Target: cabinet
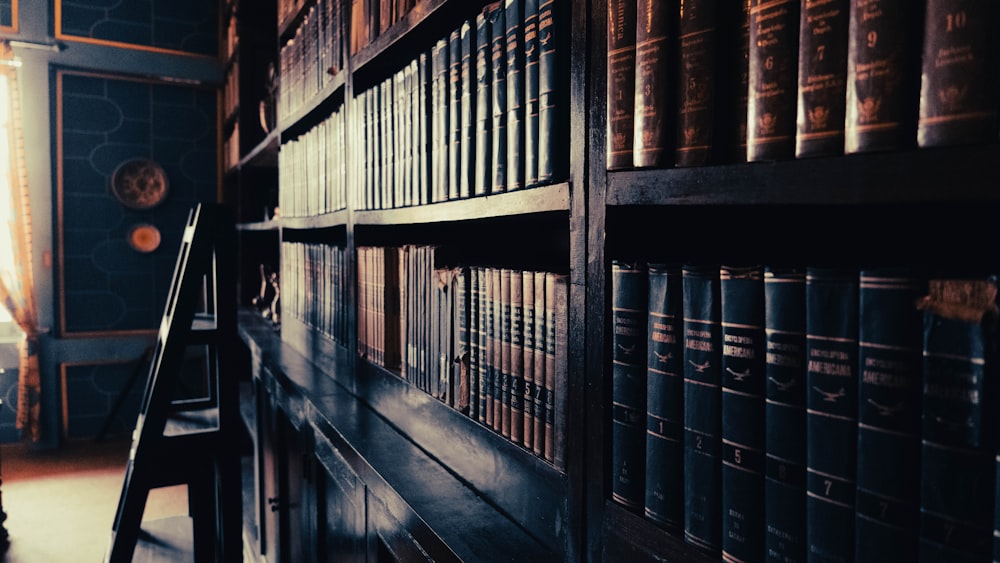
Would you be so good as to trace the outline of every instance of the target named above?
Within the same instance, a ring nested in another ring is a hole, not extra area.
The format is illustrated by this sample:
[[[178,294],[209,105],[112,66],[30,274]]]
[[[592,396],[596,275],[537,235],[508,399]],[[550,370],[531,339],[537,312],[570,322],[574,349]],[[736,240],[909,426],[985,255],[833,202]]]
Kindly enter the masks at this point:
[[[241,91],[239,109],[240,151],[224,180],[227,200],[239,208],[241,335],[254,361],[244,405],[252,449],[246,464],[255,509],[247,512],[247,535],[263,560],[422,560],[710,561],[718,559],[686,544],[677,531],[664,529],[611,501],[610,264],[616,258],[673,262],[864,265],[917,263],[935,272],[980,274],[997,269],[995,258],[967,254],[987,237],[999,203],[998,143],[773,162],[725,164],[677,169],[606,170],[606,1],[560,2],[562,28],[566,33],[562,73],[565,119],[558,132],[568,161],[555,180],[529,189],[421,203],[404,192],[376,192],[373,186],[395,172],[407,171],[399,185],[417,181],[404,161],[375,159],[367,132],[374,115],[381,85],[407,76],[405,68],[489,4],[481,1],[427,0],[413,2],[241,0],[240,16],[258,24],[268,46],[251,56],[240,47],[240,71],[267,77],[268,67],[277,68],[276,122],[268,132],[243,117],[245,105],[259,103],[260,91]],[[567,276],[564,433],[565,463],[557,466],[493,430],[400,374],[406,368],[380,357],[367,309],[370,248],[402,248],[411,245],[435,247],[455,265],[550,271]],[[260,264],[281,275],[280,330],[249,305],[260,289]],[[363,11],[374,6],[395,6],[385,21]],[[310,49],[304,30],[327,50]]]

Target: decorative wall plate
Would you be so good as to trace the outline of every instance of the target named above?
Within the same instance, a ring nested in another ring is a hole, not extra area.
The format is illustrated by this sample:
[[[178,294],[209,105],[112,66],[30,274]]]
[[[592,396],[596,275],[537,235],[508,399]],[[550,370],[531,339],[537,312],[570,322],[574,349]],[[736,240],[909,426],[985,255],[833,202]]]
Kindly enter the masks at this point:
[[[135,250],[142,253],[150,253],[157,249],[161,242],[161,234],[157,227],[148,223],[142,223],[134,225],[130,228],[126,236],[128,244]]]
[[[111,184],[112,194],[124,205],[129,208],[139,210],[149,209],[156,206],[164,200],[168,192],[168,181],[164,169],[156,162],[146,159],[133,159],[121,163],[113,172]]]

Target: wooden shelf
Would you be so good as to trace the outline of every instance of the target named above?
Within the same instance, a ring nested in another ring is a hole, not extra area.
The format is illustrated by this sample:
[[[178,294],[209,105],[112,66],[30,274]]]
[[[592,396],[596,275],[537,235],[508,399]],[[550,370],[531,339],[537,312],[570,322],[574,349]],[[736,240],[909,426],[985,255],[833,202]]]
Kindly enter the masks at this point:
[[[631,512],[611,501],[606,501],[604,508],[605,518],[602,532],[604,548],[603,561],[628,561],[636,563],[655,562],[686,563],[707,563],[721,561],[720,555],[708,553],[684,542],[681,531],[668,532],[642,517]]]
[[[359,225],[391,225],[445,223],[466,220],[525,215],[548,212],[568,212],[570,208],[570,183],[561,183],[516,191],[410,207],[384,210],[356,211],[354,215],[354,224]]]
[[[608,172],[606,200],[608,206],[671,205],[775,205],[804,204],[813,205],[1000,201],[1000,166],[1000,144],[923,149],[775,162],[764,162],[692,168],[622,171]]]
[[[304,230],[324,229],[334,227],[342,227],[346,226],[348,219],[348,210],[339,210],[337,211],[316,216],[302,217],[283,217],[279,219],[282,228]]]
[[[236,226],[238,231],[245,232],[269,232],[271,231],[278,232],[282,223],[278,220],[272,220],[270,221],[265,221],[249,223],[241,223]]]
[[[289,40],[293,38],[296,30],[306,16],[309,8],[315,4],[317,0],[304,0],[299,9],[285,17],[286,18],[278,23],[278,29],[279,45],[283,45]]]
[[[245,155],[241,159],[238,165],[240,168],[263,167],[277,167],[277,161],[279,132],[275,129],[268,133],[266,137]]]
[[[278,117],[279,124],[277,128],[281,133],[281,141],[284,142],[300,135],[310,129],[328,115],[339,104],[343,104],[343,92],[345,84],[345,72],[342,71],[332,77],[331,81],[321,90],[308,101],[286,118]]]

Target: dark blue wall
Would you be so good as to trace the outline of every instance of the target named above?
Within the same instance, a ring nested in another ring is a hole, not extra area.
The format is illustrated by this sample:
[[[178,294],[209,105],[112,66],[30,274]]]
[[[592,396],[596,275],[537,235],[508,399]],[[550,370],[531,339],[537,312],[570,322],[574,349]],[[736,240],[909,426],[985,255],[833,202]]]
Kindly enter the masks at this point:
[[[109,0],[61,0],[63,35],[81,37],[214,56],[218,54],[218,13],[215,2],[210,0]]]
[[[158,327],[188,212],[198,203],[215,200],[217,175],[216,91],[116,76],[98,76],[56,70],[56,80],[61,80],[62,130],[56,134],[63,147],[62,174],[64,216],[62,226],[65,333],[154,329]],[[163,165],[170,186],[166,200],[152,210],[138,211],[126,207],[111,194],[111,175],[121,163],[138,158],[149,158]],[[161,231],[162,242],[158,249],[146,255],[130,248],[125,238],[131,227],[141,223],[151,223]]]
[[[126,435],[134,428],[142,397],[147,373],[142,371],[132,380],[132,386],[128,384],[136,369],[136,363],[114,363],[98,365],[64,365],[66,413],[67,417],[65,422],[67,438],[95,438],[108,423],[106,436],[110,437]],[[120,397],[122,402],[117,410],[113,408]]]

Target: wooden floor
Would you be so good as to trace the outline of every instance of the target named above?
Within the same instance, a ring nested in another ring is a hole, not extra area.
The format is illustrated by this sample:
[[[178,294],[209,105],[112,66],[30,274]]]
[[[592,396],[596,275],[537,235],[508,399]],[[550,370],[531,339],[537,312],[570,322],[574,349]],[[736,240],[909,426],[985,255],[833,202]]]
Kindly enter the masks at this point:
[[[127,440],[110,438],[104,442],[85,441],[68,443],[56,450],[33,451],[22,443],[0,445],[0,498],[7,517],[5,525],[11,541],[2,561],[14,563],[102,562],[106,553],[115,512],[122,486],[129,445]],[[137,551],[135,562],[158,560],[183,561],[183,539],[184,525],[189,530],[186,487],[181,486],[153,490],[147,502],[144,517],[144,529],[155,534],[159,541],[145,541],[142,552]],[[160,559],[147,553],[148,549],[158,550],[168,559]]]

